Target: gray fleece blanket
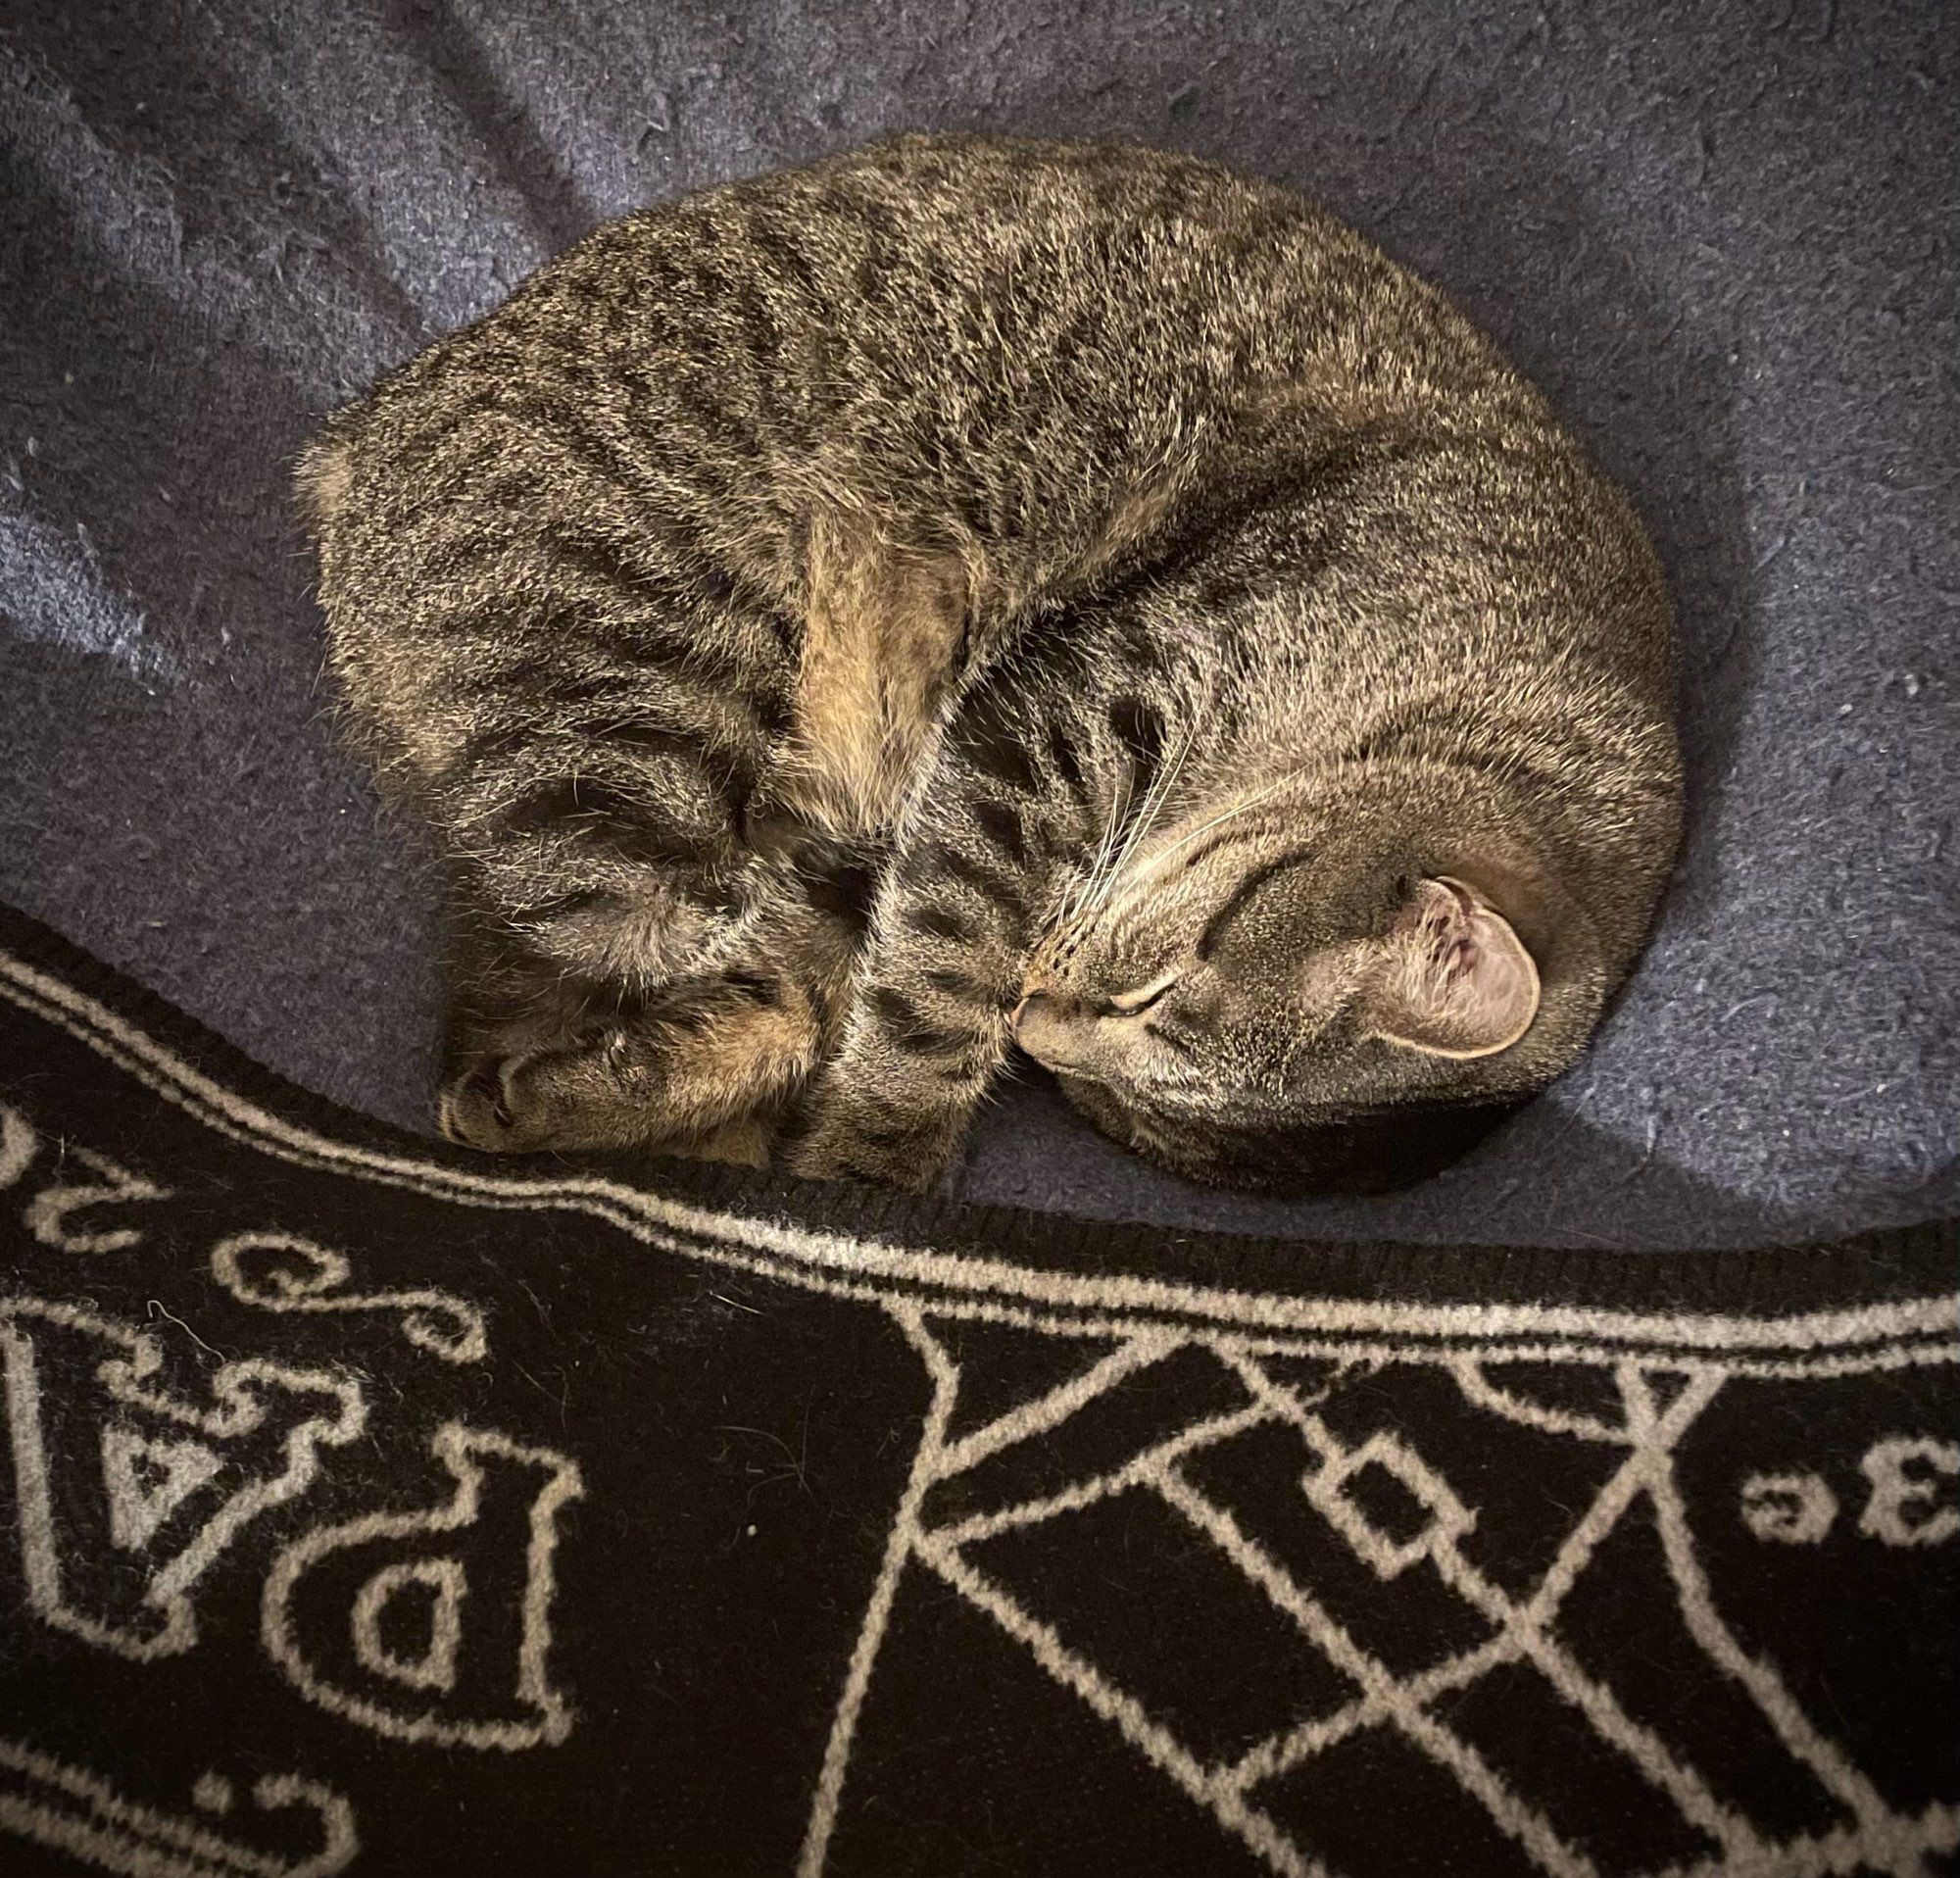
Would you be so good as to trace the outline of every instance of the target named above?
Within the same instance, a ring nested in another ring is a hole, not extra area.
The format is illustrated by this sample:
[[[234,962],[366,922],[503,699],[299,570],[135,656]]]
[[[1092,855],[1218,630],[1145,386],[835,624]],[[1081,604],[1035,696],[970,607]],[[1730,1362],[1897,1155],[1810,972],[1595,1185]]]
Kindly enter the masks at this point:
[[[1285,1205],[1191,1189],[1106,1147],[1032,1079],[1004,1092],[956,1179],[963,1195],[1066,1212],[1274,1233],[1649,1248],[1788,1240],[1951,1211],[1960,1195],[1960,913],[1952,833],[1960,793],[1951,624],[1959,581],[1955,401],[1960,12],[1916,0],[1556,4],[1251,0],[1228,8],[1084,0],[647,6],[632,0],[0,1],[0,894],[160,991],[287,1076],[393,1120],[426,1115],[431,1009],[426,857],[336,743],[287,467],[319,413],[440,331],[473,318],[592,222],[654,199],[906,126],[1130,136],[1187,147],[1305,188],[1455,295],[1545,387],[1643,511],[1670,571],[1684,622],[1692,829],[1650,957],[1589,1058],[1552,1092],[1444,1179],[1388,1202]]]

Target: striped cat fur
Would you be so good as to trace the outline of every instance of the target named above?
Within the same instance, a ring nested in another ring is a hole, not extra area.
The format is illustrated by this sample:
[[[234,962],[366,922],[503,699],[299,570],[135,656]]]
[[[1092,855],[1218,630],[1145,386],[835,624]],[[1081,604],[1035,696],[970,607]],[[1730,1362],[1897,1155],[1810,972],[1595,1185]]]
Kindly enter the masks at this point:
[[[1130,147],[906,136],[793,173],[728,184],[605,226],[330,420],[302,466],[335,667],[357,730],[387,777],[440,832],[448,867],[453,1018],[440,1111],[449,1133],[489,1150],[652,1147],[760,1161],[776,1146],[801,1172],[930,1184],[1018,1043],[1108,1133],[1188,1175],[1271,1188],[1390,1184],[1430,1168],[1573,1062],[1639,951],[1675,849],[1680,812],[1671,609],[1642,527],[1541,399],[1446,300],[1299,197],[1183,156]]]

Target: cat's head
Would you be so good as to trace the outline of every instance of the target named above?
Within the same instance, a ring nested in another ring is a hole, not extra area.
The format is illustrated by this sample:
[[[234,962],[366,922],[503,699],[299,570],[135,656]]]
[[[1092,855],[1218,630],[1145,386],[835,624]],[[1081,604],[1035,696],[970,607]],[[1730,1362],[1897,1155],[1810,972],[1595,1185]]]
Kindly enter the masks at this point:
[[[1438,779],[1389,800],[1363,776],[1311,793],[1251,791],[1189,815],[1151,842],[1038,952],[1012,1023],[1020,1046],[1055,1073],[1067,1097],[1105,1132],[1182,1174],[1222,1183],[1279,1190],[1390,1187],[1435,1170],[1565,1066],[1584,1044],[1618,974],[1597,923],[1528,830],[1473,779]]]

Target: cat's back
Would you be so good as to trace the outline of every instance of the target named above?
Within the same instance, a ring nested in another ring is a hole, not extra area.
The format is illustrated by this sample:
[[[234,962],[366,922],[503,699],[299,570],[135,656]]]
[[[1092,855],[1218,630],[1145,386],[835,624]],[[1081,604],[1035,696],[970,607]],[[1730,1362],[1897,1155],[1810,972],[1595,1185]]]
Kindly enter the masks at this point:
[[[428,448],[427,412],[490,399],[547,421],[629,417],[682,473],[692,462],[726,486],[808,474],[850,475],[858,498],[901,508],[945,504],[1008,530],[1036,522],[1043,501],[1088,475],[1116,476],[1190,455],[1304,390],[1338,422],[1366,420],[1381,405],[1438,405],[1475,395],[1532,413],[1537,402],[1465,320],[1353,231],[1292,192],[1183,154],[1122,144],[913,135],[890,139],[812,166],[724,184],[608,223],[532,276],[502,308],[415,360],[343,418],[343,430],[382,447],[399,419],[415,449]]]
[[[1439,595],[1502,586],[1513,535],[1561,539],[1574,579],[1547,631],[1590,660],[1664,667],[1668,622],[1632,519],[1532,390],[1446,299],[1298,194],[1186,155],[1123,144],[906,135],[801,169],[722,184],[604,225],[534,275],[486,319],[439,342],[336,419],[314,462],[327,584],[354,595],[338,639],[421,634],[404,555],[440,565],[456,529],[490,538],[604,520],[623,534],[658,527],[680,560],[794,618],[814,604],[813,542],[827,541],[852,585],[927,566],[934,583],[961,587],[970,618],[999,621],[1215,535],[1300,482],[1323,513],[1303,542],[1381,534],[1394,552],[1359,556],[1354,615],[1405,619],[1391,586],[1415,535],[1439,544],[1410,577]],[[1280,556],[1252,586],[1329,584],[1339,568],[1307,574]],[[1631,554],[1642,590],[1631,615],[1614,596]]]
[[[1185,154],[1121,143],[907,134],[810,165],[721,184],[611,222],[545,267],[474,330],[493,339],[570,344],[588,355],[613,347],[734,348],[742,365],[768,363],[782,341],[823,333],[858,365],[917,382],[1034,364],[1054,373],[1088,356],[1152,343],[1188,372],[1226,368],[1241,377],[1322,330],[1370,319],[1379,349],[1397,337],[1378,322],[1391,300],[1427,314],[1442,303],[1354,232],[1294,193]],[[1396,321],[1416,347],[1442,337]],[[1223,341],[1235,356],[1207,357]]]

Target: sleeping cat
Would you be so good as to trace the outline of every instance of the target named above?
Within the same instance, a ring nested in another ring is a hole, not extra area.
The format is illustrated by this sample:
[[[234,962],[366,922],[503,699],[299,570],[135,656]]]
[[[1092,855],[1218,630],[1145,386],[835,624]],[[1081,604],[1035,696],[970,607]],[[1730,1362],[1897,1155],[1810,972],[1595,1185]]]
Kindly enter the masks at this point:
[[[335,669],[368,748],[442,836],[450,877],[452,1021],[441,1114],[450,1135],[487,1149],[651,1147],[760,1161],[775,1140],[800,1172],[930,1185],[1017,1044],[1108,1134],[1186,1175],[1268,1188],[1384,1184],[1421,1171],[1573,1062],[1640,948],[1678,838],[1671,610],[1642,528],[1535,394],[1441,297],[1294,195],[1182,156],[1111,146],[906,136],[797,172],[730,184],[605,226],[332,420],[304,464]]]

